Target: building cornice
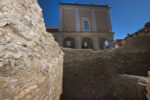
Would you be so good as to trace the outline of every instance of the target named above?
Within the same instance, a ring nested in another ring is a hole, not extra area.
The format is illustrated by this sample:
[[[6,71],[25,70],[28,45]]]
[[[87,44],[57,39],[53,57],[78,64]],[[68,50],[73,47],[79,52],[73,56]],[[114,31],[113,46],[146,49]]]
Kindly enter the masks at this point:
[[[111,7],[106,6],[108,5],[100,5],[86,4],[79,4],[65,3],[60,3],[59,5],[58,3],[58,8],[63,7],[87,7],[88,9],[88,7],[92,8],[90,7],[95,8],[103,8],[110,9]]]

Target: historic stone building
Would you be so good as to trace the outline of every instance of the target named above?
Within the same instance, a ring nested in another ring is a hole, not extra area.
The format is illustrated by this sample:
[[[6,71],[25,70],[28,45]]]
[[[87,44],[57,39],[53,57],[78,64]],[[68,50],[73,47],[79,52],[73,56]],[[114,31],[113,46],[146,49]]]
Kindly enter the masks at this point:
[[[121,46],[125,46],[129,40],[133,40],[131,39],[136,38],[141,35],[146,34],[150,34],[150,22],[148,22],[143,26],[145,27],[141,29],[136,32],[131,34],[127,34],[127,35],[128,36],[123,39],[118,39],[115,43],[115,48],[119,48]]]
[[[107,47],[113,47],[114,45],[114,33],[112,32],[112,28],[111,24],[110,15],[109,13],[110,7],[101,5],[94,5],[76,4],[67,4],[62,3],[58,5],[59,11],[59,28],[55,28],[49,27],[48,26],[47,31],[52,33],[54,36],[56,40],[61,46],[66,47],[78,49],[88,49],[101,50]],[[107,45],[104,44],[107,42]]]

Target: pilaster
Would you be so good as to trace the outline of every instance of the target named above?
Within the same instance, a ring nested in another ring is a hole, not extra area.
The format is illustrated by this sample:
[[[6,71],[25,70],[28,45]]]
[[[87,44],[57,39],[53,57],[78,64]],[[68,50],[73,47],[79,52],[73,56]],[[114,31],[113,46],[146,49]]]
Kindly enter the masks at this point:
[[[109,32],[112,32],[112,28],[110,15],[109,11],[106,11],[107,19],[107,23],[109,28]]]
[[[97,32],[96,22],[95,11],[96,10],[92,9],[92,14],[91,12],[92,16],[92,31]]]
[[[76,21],[76,31],[79,32],[80,32],[80,17],[79,8],[77,8],[75,9]]]
[[[94,37],[93,42],[93,49],[96,50],[100,50],[100,46],[98,37]]]
[[[76,37],[76,49],[81,49],[82,47],[82,42],[81,37]]]
[[[59,31],[62,31],[63,17],[63,8],[59,8]]]

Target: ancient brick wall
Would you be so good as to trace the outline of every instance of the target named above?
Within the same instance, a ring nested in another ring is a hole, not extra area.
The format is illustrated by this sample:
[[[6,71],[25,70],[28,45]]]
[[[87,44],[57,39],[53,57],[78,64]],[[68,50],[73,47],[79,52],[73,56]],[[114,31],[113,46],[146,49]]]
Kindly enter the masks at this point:
[[[147,92],[148,92],[147,96],[148,100],[150,100],[150,72],[149,70],[148,74],[147,87]]]
[[[54,40],[51,34],[47,33],[44,24],[40,7],[38,5],[36,0],[0,0],[0,100],[59,100],[60,96],[62,92],[62,84],[63,54],[57,43]]]
[[[64,50],[65,54],[64,61],[64,66],[63,89],[63,93],[62,100],[95,100],[99,99],[103,100],[104,97],[105,99],[108,95],[112,96],[111,95],[106,93],[106,91],[110,88],[112,87],[106,83],[109,83],[112,78],[113,77],[115,76],[117,72],[115,71],[117,70],[112,67],[111,67],[110,63],[106,63],[111,61],[111,52],[103,52],[105,53],[99,52],[94,52],[90,50],[78,50],[66,49]],[[110,98],[107,98],[107,100],[110,100]]]
[[[140,33],[139,35],[135,36],[132,37],[127,39],[126,44],[124,47],[125,49],[123,50],[130,52],[134,52],[132,53],[137,52],[139,52],[137,51],[142,52],[149,51],[150,49],[150,32],[146,32],[148,33]]]
[[[64,49],[65,54],[64,61],[64,78],[63,83],[64,81],[62,100],[146,100],[146,84],[145,80],[146,80],[145,76],[147,76],[147,73],[150,69],[150,60],[149,62],[150,56],[150,46],[149,48],[150,39],[149,34],[144,34],[137,38],[128,41],[127,45],[118,49],[110,49],[101,51],[83,50]]]
[[[117,99],[114,100],[147,100],[147,96],[146,98],[147,93],[146,89],[144,88],[146,88],[146,84],[145,80],[148,78],[139,76],[132,75],[117,75],[119,76],[115,77],[112,83],[113,83],[113,88],[114,86],[113,90],[110,91],[113,93],[113,97],[114,95]]]
[[[118,57],[118,61],[117,63],[119,64],[118,67],[121,73],[126,74],[138,75],[143,76],[147,76],[147,71],[149,70],[150,60],[149,61],[150,57],[150,32],[146,33],[142,33],[137,36],[130,38],[127,40],[127,44],[124,46],[118,49],[116,49],[116,53],[120,55],[119,56],[115,55]]]
[[[109,50],[99,51],[95,52],[90,50],[80,50],[64,49],[65,54],[64,65],[64,80],[63,93],[62,100],[136,100],[140,99],[142,100],[146,100],[146,94],[145,85],[146,87],[145,79],[138,76],[134,77],[134,74],[144,76],[150,68],[147,66],[150,66],[149,62],[145,62],[148,60],[144,60],[143,56],[148,58],[149,57],[148,53],[143,53],[139,52],[133,53],[122,52],[119,50]],[[119,76],[122,74],[132,74],[128,76]]]
[[[130,53],[132,52],[128,53],[127,52],[125,53],[121,53],[116,56],[117,58],[116,57],[117,61],[115,62],[119,65],[116,65],[119,73],[124,74],[134,75],[143,76],[147,76],[147,71],[149,71],[150,69],[150,59],[149,61],[150,57],[150,52],[149,51],[145,52],[141,53],[143,52]]]

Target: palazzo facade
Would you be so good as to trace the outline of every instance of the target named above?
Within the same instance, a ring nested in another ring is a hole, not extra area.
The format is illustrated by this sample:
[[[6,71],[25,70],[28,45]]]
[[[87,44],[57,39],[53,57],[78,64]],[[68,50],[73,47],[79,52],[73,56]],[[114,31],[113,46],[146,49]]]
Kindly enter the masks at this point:
[[[107,47],[107,48],[114,47],[114,33],[112,32],[112,28],[111,24],[110,15],[109,10],[110,12],[110,7],[101,5],[93,5],[75,4],[66,4],[62,3],[58,5],[59,11],[59,26],[58,28],[50,27],[47,28],[47,31],[52,33],[54,35],[55,39],[61,45],[59,46],[65,47],[79,49],[86,49],[101,50]],[[107,46],[106,44],[107,41]]]

